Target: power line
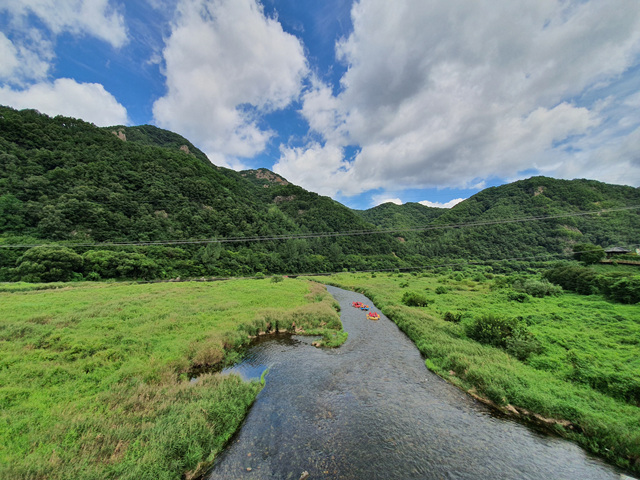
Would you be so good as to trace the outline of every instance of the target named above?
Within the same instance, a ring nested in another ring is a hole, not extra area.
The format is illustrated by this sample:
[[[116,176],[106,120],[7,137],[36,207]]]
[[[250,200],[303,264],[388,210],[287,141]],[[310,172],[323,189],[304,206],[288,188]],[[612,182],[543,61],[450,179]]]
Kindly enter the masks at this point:
[[[205,239],[191,239],[152,241],[81,243],[70,243],[62,245],[49,243],[45,244],[22,244],[0,245],[0,248],[28,248],[48,246],[85,247],[148,246],[157,246],[222,243],[241,243],[301,239],[326,238],[409,232],[421,232],[433,230],[452,229],[515,223],[585,216],[640,209],[640,205],[606,209],[594,211],[569,213],[541,216],[519,217],[508,219],[500,219],[454,224],[430,225],[415,227],[397,228],[370,230],[353,230],[341,232],[326,232],[262,236],[242,237],[232,237]]]
[[[547,253],[517,257],[495,259],[473,260],[415,266],[381,269],[359,270],[352,270],[346,273],[375,273],[392,272],[396,270],[402,271],[421,270],[425,270],[439,268],[458,267],[472,265],[477,266],[503,262],[524,261],[538,259],[542,261],[549,260],[558,257],[565,257],[572,256],[577,252],[562,252],[560,253]],[[255,276],[236,276],[234,277],[201,277],[197,279],[185,279],[179,281],[205,281],[242,280],[255,279]],[[315,272],[274,274],[293,277],[322,276],[328,276],[346,272],[340,271],[334,271],[332,272]],[[159,280],[137,281],[135,283],[155,283],[176,282],[175,278],[167,280]],[[578,253],[584,253],[598,251],[597,247],[596,249],[585,249]],[[628,247],[640,247],[640,244],[633,244]]]

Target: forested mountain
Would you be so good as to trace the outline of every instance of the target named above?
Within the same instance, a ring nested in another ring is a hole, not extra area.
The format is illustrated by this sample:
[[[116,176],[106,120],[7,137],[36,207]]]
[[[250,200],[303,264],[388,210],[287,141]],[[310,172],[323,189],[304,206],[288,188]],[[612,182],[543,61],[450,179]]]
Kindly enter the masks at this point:
[[[624,245],[635,245],[640,243],[640,188],[613,185],[591,180],[559,180],[546,177],[533,177],[505,185],[486,189],[453,207],[428,224],[433,229],[420,233],[407,235],[406,249],[428,257],[488,259],[512,258],[567,251],[573,244],[585,242],[603,246]],[[435,228],[461,225],[455,228]],[[528,219],[513,222],[509,219]],[[626,210],[620,210],[628,207],[639,207]],[[481,224],[474,226],[463,226],[469,224]],[[595,215],[589,212],[603,212]]]
[[[365,220],[383,229],[398,228],[408,228],[424,226],[430,223],[437,218],[447,212],[447,209],[430,207],[417,203],[408,202],[402,205],[398,205],[393,203],[384,203],[373,208],[366,210],[356,212]]]
[[[439,227],[524,217],[586,212],[640,204],[640,190],[585,180],[563,181],[539,177],[483,191],[449,210],[435,209],[416,204],[397,205],[387,204],[359,213],[327,197],[311,193],[266,169],[238,172],[212,165],[201,151],[180,135],[151,126],[99,128],[81,120],[58,116],[52,118],[34,111],[0,107],[0,244],[58,244],[54,247],[0,248],[0,280],[67,280],[71,278],[143,278],[214,275],[252,275],[258,273],[288,273],[405,268],[456,258],[470,259],[509,258],[547,252],[561,252],[574,242],[591,242],[605,246],[637,244],[640,236],[640,210],[461,228]],[[109,246],[103,243],[176,242],[195,239],[219,239],[222,243]],[[373,230],[377,228],[399,230],[391,234],[307,237],[311,234]],[[231,238],[301,236],[306,238],[275,239],[257,242],[227,241]],[[402,231],[418,227],[439,228],[415,232]]]
[[[68,244],[93,244],[99,242],[131,242],[265,236],[368,229],[374,228],[345,206],[283,181],[262,181],[260,171],[240,173],[212,165],[203,153],[179,135],[150,126],[98,128],[84,121],[60,116],[52,118],[32,110],[17,111],[10,108],[0,108],[0,238],[3,243],[45,243],[56,241]],[[252,274],[258,272],[296,272],[341,269],[349,265],[376,264],[378,268],[397,266],[402,262],[391,253],[397,240],[390,236],[377,236],[373,238],[352,237],[246,243],[186,245],[178,247],[147,247],[109,248],[74,247],[73,253],[81,255],[85,275],[88,259],[98,256],[109,267],[89,266],[94,276],[147,276]],[[0,279],[39,277],[28,269],[11,273],[12,268],[25,262],[24,250],[0,248]],[[118,261],[130,260],[134,267],[115,272]],[[41,266],[43,259],[39,257],[27,260]]]

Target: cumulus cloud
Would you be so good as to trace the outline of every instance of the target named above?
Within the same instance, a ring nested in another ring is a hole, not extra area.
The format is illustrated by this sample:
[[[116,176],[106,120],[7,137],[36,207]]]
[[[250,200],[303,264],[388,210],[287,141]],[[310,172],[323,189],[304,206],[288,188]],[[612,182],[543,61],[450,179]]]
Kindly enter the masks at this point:
[[[295,147],[281,146],[279,159],[273,167],[273,171],[288,179],[295,179],[294,183],[304,186],[313,185],[312,190],[322,195],[334,196],[350,182],[359,182],[358,178],[351,174],[351,169],[348,163],[343,158],[343,149],[335,146],[324,146],[318,143],[313,143],[303,147]]]
[[[372,197],[373,201],[372,202],[373,206],[377,206],[386,203],[392,203],[398,205],[402,205],[403,203],[401,199],[399,198],[388,198],[387,196],[383,195],[375,195]]]
[[[347,168],[335,170],[330,183],[343,194],[352,195],[374,188],[395,189],[449,186],[467,188],[488,177],[515,178],[532,169],[549,174],[561,175],[580,170],[580,166],[604,161],[614,173],[633,163],[628,154],[634,141],[611,136],[614,107],[601,108],[598,101],[578,101],[591,95],[596,97],[637,62],[640,54],[640,13],[635,0],[616,0],[612,2],[532,0],[521,2],[495,2],[488,0],[457,2],[398,0],[391,8],[386,0],[359,0],[352,8],[353,33],[336,44],[336,55],[347,67],[336,96],[330,86],[317,81],[303,97],[302,115],[323,140],[325,153],[350,145],[360,145],[360,151]],[[280,171],[290,171],[289,179],[313,190],[326,183],[307,171],[318,167],[318,142],[311,142],[308,148],[284,149],[277,165]],[[635,116],[628,117],[634,124],[616,127],[617,135],[627,135],[640,124]],[[583,140],[597,137],[623,143],[616,148]],[[616,91],[608,91],[612,105],[618,106],[623,100]],[[330,156],[331,165],[340,164],[341,160]],[[627,161],[616,156],[625,153]]]
[[[440,202],[433,202],[426,200],[418,202],[419,203],[426,206],[430,207],[441,208],[451,208],[461,202],[465,200],[464,198],[457,198],[444,203]]]
[[[19,66],[20,62],[18,56],[18,51],[10,40],[0,31],[0,79],[9,78]]]
[[[48,40],[36,29],[29,29],[22,33],[21,38],[13,41],[0,31],[0,82],[21,86],[33,81],[40,81],[46,78],[51,68],[51,61],[54,57],[53,44]]]
[[[55,44],[57,36],[64,34],[96,37],[119,49],[127,42],[127,33],[123,16],[111,6],[108,0],[71,0],[63,2],[52,0],[5,0],[0,5],[0,14],[6,15],[5,32],[0,32],[0,103],[19,108],[34,108],[48,114],[79,117],[99,125],[127,124],[128,120],[126,110],[102,85],[93,83],[80,83],[68,78],[61,78],[52,82],[48,80],[55,58]]]
[[[10,105],[17,109],[32,108],[52,116],[61,115],[79,118],[93,123],[99,126],[106,126],[128,124],[127,110],[101,85],[93,83],[79,83],[72,79],[63,78],[51,83],[40,83],[23,90],[18,91],[6,86],[0,88],[0,104]]]
[[[116,48],[123,46],[127,41],[127,33],[123,15],[110,5],[109,0],[66,0],[62,2],[58,0],[4,0],[0,9],[9,12],[14,18],[14,23],[25,23],[27,15],[35,15],[55,36],[65,32],[75,35],[90,35],[106,41]]]
[[[167,94],[155,102],[153,112],[157,124],[187,136],[212,157],[223,155],[228,163],[239,157],[251,157],[263,151],[274,133],[261,125],[260,120],[263,114],[284,108],[299,96],[303,79],[309,74],[302,44],[296,37],[284,32],[277,20],[266,16],[261,5],[254,0],[182,0],[178,6],[176,18],[163,52],[167,89]]]

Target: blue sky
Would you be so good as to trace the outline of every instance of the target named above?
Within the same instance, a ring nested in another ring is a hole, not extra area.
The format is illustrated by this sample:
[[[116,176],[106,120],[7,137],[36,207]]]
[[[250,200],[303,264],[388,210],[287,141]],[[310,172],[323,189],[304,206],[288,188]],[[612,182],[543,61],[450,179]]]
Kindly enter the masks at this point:
[[[307,0],[6,0],[0,3],[0,104],[83,118],[100,126],[152,124],[180,133],[204,151],[214,164],[237,169],[267,167],[297,184],[360,210],[387,201],[449,206],[485,188],[538,174],[562,178],[590,178],[617,184],[640,186],[640,11],[635,0],[525,0],[521,2],[414,0],[311,1]]]

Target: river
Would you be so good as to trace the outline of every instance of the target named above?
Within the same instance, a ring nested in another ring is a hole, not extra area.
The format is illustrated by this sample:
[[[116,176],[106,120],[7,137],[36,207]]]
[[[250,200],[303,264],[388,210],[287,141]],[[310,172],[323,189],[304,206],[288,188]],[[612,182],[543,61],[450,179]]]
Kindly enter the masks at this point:
[[[418,350],[393,322],[382,316],[379,321],[368,321],[363,312],[352,307],[352,301],[372,302],[363,295],[328,286],[329,291],[342,306],[341,319],[350,338],[339,349],[318,349],[311,346],[312,338],[296,336],[280,336],[261,339],[250,348],[245,359],[231,370],[247,378],[257,378],[268,368],[266,387],[258,396],[241,429],[217,460],[209,476],[209,480],[242,478],[299,480],[306,471],[311,479],[568,479],[594,480],[627,478],[614,468],[587,454],[578,446],[568,441],[541,433],[495,413],[428,370]]]

